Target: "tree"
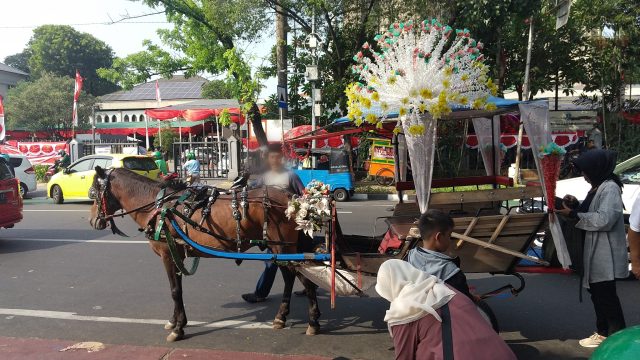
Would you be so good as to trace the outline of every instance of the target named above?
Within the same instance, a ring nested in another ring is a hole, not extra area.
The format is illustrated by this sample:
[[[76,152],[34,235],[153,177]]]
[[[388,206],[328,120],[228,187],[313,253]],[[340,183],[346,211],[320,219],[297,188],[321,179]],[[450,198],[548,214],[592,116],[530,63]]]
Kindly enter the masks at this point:
[[[12,61],[16,61],[21,67],[25,59],[28,66],[28,71],[33,79],[48,73],[61,76],[75,77],[76,68],[84,79],[85,90],[96,97],[117,90],[116,85],[99,77],[96,73],[97,68],[111,67],[114,57],[113,51],[110,46],[90,34],[79,32],[69,26],[61,25],[44,25],[35,29],[32,36],[23,52],[12,56]]]
[[[161,135],[154,138],[153,145],[155,148],[160,147],[164,152],[171,153],[173,143],[176,142],[179,136],[175,131],[170,128],[161,128],[160,131]],[[160,143],[160,139],[162,139],[162,143]]]
[[[26,129],[30,131],[46,131],[51,132],[62,129],[70,129],[72,125],[72,111],[74,87],[74,80],[68,77],[62,77],[44,73],[36,80],[29,82],[21,82],[16,87],[9,90],[6,101],[6,111],[8,127],[12,129]],[[83,91],[79,99],[78,117],[80,128],[88,126],[92,107],[95,103],[95,98]]]
[[[204,98],[215,99],[229,99],[234,98],[234,92],[231,85],[224,80],[215,79],[210,81],[203,85],[202,90],[202,95]]]
[[[24,72],[29,73],[30,71],[28,64],[28,54],[24,51],[19,53],[5,57],[4,62],[7,65]]]
[[[266,143],[266,136],[262,130],[260,112],[255,102],[260,89],[260,74],[253,73],[242,51],[237,46],[239,42],[249,42],[257,40],[268,25],[269,17],[265,15],[265,7],[263,2],[258,0],[204,0],[197,2],[189,0],[140,0],[151,7],[164,9],[168,21],[174,24],[173,29],[159,30],[163,43],[172,49],[178,51],[180,55],[175,55],[148,41],[144,42],[145,50],[114,61],[113,66],[98,70],[101,76],[127,88],[147,80],[153,75],[162,75],[168,77],[179,71],[189,76],[204,72],[216,75],[227,73],[227,82],[235,97],[242,103],[252,122],[259,141]]]

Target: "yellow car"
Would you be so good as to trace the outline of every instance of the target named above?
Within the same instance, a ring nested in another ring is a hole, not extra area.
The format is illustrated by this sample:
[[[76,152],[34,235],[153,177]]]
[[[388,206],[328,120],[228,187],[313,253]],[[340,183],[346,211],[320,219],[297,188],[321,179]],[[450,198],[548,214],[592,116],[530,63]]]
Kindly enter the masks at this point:
[[[158,180],[162,175],[153,158],[148,156],[144,156],[123,154],[106,154],[104,155],[92,155],[84,157],[78,160],[65,169],[52,176],[47,185],[47,195],[57,204],[61,204],[66,200],[92,200],[95,196],[95,191],[92,187],[96,165],[105,168],[126,168],[154,180]]]

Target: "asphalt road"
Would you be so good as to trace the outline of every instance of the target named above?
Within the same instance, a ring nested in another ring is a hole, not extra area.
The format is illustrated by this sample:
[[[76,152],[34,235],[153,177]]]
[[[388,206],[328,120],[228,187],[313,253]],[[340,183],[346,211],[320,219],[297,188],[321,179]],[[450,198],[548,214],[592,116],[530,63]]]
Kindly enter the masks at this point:
[[[162,326],[173,310],[163,266],[129,219],[117,220],[129,238],[120,238],[106,231],[92,230],[88,224],[88,203],[73,203],[56,206],[41,198],[26,200],[24,220],[13,229],[0,229],[0,336],[87,341],[121,344],[164,346],[167,333]],[[286,330],[272,330],[269,325],[276,313],[283,282],[278,278],[268,302],[249,305],[240,299],[240,294],[252,291],[263,265],[259,262],[245,262],[239,268],[232,261],[204,259],[196,275],[185,279],[184,295],[188,318],[195,324],[186,328],[188,339],[169,345],[174,347],[219,349],[284,354],[310,354],[341,358],[366,359],[389,359],[393,357],[392,345],[383,317],[388,303],[371,292],[368,298],[338,298],[336,310],[329,309],[329,295],[323,291],[320,296],[322,333],[312,337],[303,335],[306,329],[306,299],[294,299]],[[586,359],[591,352],[578,347],[577,340],[594,332],[594,315],[587,294],[583,303],[578,303],[578,279],[567,275],[525,275],[528,288],[517,298],[494,298],[489,301],[499,319],[503,337],[521,359]],[[382,231],[382,222],[374,231],[375,217],[389,215],[391,202],[360,201],[340,204],[339,216],[344,232],[367,235]],[[640,282],[626,281],[618,284],[628,324],[640,324]],[[493,289],[511,280],[506,276],[473,275],[469,283],[479,291]]]

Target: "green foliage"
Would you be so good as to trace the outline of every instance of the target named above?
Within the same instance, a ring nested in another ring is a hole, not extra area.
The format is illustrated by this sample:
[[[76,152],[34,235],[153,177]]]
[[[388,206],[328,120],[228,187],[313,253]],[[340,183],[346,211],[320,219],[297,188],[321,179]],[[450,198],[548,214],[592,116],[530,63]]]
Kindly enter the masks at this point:
[[[229,126],[231,123],[231,117],[229,112],[228,109],[223,109],[223,110],[218,119],[219,124],[220,124],[223,126]]]
[[[154,148],[160,147],[163,151],[171,153],[173,143],[177,141],[180,135],[178,134],[170,128],[160,128],[160,136],[155,136],[153,144]],[[160,143],[160,138],[162,139],[162,143]]]
[[[34,168],[37,183],[38,182],[44,182],[44,178],[49,168],[49,165],[39,164],[33,166]]]
[[[29,55],[24,51],[19,53],[5,57],[4,62],[5,64],[22,71],[27,73],[31,72],[30,71],[28,64]]]
[[[235,97],[234,92],[230,84],[228,84],[225,80],[215,79],[210,81],[203,85],[202,90],[202,97],[210,99],[230,99]]]
[[[29,82],[21,82],[16,87],[9,90],[5,103],[8,128],[13,129],[25,129],[31,131],[53,131],[57,129],[69,129],[72,125],[72,115],[74,80],[68,77],[62,77],[44,73],[36,80]],[[78,105],[79,128],[88,128],[92,108],[96,98],[82,91]]]
[[[84,89],[89,93],[95,96],[102,95],[116,90],[117,88],[114,84],[99,77],[96,73],[96,69],[111,66],[114,57],[112,49],[104,42],[87,33],[78,32],[70,26],[58,25],[44,25],[35,29],[31,38],[24,51],[13,56],[12,60],[23,66],[22,62],[26,59],[31,78],[38,78],[48,73],[60,76],[75,77],[75,71],[78,70],[84,79]]]

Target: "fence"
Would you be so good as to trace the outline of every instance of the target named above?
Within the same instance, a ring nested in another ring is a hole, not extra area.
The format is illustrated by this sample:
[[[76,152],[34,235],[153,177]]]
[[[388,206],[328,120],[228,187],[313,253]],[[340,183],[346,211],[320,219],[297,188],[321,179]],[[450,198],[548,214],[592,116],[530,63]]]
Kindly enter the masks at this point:
[[[192,152],[200,163],[200,176],[203,178],[226,178],[229,170],[229,159],[228,142],[222,138],[219,142],[216,140],[204,142],[174,142],[172,155],[174,162],[174,171],[183,174],[182,165],[187,161],[186,157],[188,152]]]
[[[143,149],[139,147],[137,142],[133,141],[114,142],[112,141],[97,141],[93,142],[89,141],[90,142],[81,142],[79,151],[80,157],[97,154],[107,154],[111,153],[118,154],[122,153],[131,154],[140,154],[144,153]]]

